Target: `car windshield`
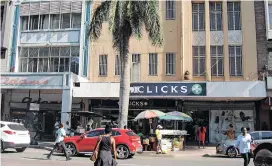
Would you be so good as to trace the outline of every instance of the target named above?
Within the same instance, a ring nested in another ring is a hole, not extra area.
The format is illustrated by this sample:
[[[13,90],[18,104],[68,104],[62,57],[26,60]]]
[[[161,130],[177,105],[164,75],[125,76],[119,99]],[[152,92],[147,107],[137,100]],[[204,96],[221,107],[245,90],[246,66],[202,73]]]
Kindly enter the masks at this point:
[[[27,131],[27,130],[23,125],[17,124],[9,124],[7,125],[10,129],[14,130],[19,131]]]

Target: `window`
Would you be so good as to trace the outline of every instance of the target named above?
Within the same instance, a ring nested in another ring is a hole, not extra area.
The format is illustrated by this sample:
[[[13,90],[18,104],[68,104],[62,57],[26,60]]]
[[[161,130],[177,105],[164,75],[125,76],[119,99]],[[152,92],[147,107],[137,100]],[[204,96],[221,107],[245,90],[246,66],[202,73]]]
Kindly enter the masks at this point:
[[[240,15],[240,2],[228,2],[228,30],[241,30]]]
[[[61,29],[71,28],[70,27],[70,17],[71,17],[70,13],[66,13],[61,15],[62,16],[61,25]]]
[[[121,61],[120,56],[116,55],[115,60],[115,75],[121,75]]]
[[[28,19],[29,21],[29,16],[22,16],[21,19],[21,30],[28,30],[28,21],[29,23]]]
[[[1,124],[1,128],[5,126],[4,124]]]
[[[74,46],[70,47],[45,47],[37,48],[25,47],[21,47],[19,52],[20,64],[20,71],[23,72],[72,72],[76,74],[78,74],[79,64],[79,46]]]
[[[149,75],[151,76],[155,76],[159,73],[157,71],[158,69],[158,57],[157,53],[150,53],[149,56]]]
[[[205,46],[193,46],[193,75],[196,76],[204,76],[205,74]]]
[[[104,134],[104,131],[102,130],[95,130],[97,131],[92,131],[87,134],[86,133],[86,137],[97,137]]]
[[[232,76],[242,76],[242,46],[229,46],[229,58],[230,74]]]
[[[140,54],[132,54],[132,63],[140,63]]]
[[[30,23],[29,27],[30,25],[29,29],[32,30],[37,30],[38,29],[39,21],[39,15],[33,15],[31,16],[30,17]]]
[[[223,76],[224,74],[224,63],[223,50],[223,46],[211,46],[211,75],[214,76]]]
[[[222,3],[220,2],[210,2],[210,30],[213,31],[222,31]]]
[[[272,132],[261,132],[262,134],[262,139],[272,139]]]
[[[174,53],[166,53],[166,71],[165,71],[166,73],[164,74],[169,75],[175,75],[176,73],[176,54]]]
[[[40,15],[39,29],[48,29],[49,27],[49,15]]]
[[[60,19],[60,15],[58,14],[51,14],[50,17],[50,29],[59,29]]]
[[[205,29],[205,10],[204,3],[193,3],[192,6],[192,23],[193,31],[204,31]]]
[[[268,4],[269,16],[269,26],[271,30],[272,28],[272,4]]]
[[[113,130],[112,131],[112,136],[120,136],[121,135],[119,131]]]
[[[61,2],[53,1],[42,1],[38,2],[30,3],[25,3],[21,4],[20,9],[21,7],[20,15],[21,13],[21,30],[33,30],[54,29],[61,29],[76,28],[80,28],[81,26],[81,22],[82,2],[78,1],[78,2],[65,1]],[[36,10],[32,12],[28,12],[32,10]]]
[[[129,136],[139,136],[137,134],[132,131],[129,131],[125,133]]]
[[[99,76],[106,76],[107,74],[107,62],[108,64],[107,59],[107,55],[99,55]]]
[[[81,14],[79,13],[72,13],[72,28],[81,28]]]
[[[253,140],[259,140],[260,139],[259,134],[259,132],[254,132],[256,133],[250,133],[250,134],[253,138]]]
[[[165,0],[166,8],[165,6],[166,10],[166,20],[174,20],[176,17],[176,1],[172,0],[167,0],[166,2]]]

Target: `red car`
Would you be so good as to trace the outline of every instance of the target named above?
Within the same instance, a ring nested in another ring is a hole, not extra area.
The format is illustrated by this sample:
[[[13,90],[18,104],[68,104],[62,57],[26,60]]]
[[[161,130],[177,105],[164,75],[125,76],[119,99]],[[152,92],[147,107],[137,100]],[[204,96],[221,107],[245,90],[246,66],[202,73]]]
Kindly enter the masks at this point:
[[[132,130],[124,129],[114,129],[116,128],[112,129],[112,135],[114,138],[116,143],[117,157],[120,159],[125,159],[132,156],[136,153],[138,152],[142,152],[142,148],[143,149],[141,144],[140,137],[133,132]],[[76,136],[68,137],[64,139],[67,148],[68,148],[72,151],[72,155],[83,154],[89,154],[93,152],[96,144],[98,140],[99,136],[104,134],[104,130],[103,128],[99,128],[94,130],[86,132],[87,133],[80,135],[82,136]]]

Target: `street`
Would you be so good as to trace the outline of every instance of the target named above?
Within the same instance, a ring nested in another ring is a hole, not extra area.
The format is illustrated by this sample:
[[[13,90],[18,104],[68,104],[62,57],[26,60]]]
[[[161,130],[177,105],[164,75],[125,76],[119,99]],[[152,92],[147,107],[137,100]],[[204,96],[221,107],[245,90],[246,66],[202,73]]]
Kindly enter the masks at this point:
[[[189,166],[230,166],[228,165],[237,166],[243,166],[243,161],[241,158],[231,159],[224,157],[196,157],[192,156],[169,158],[161,156],[155,157],[134,156],[134,158],[125,160],[117,160],[119,166],[167,166],[165,165],[178,166],[182,165]],[[58,155],[53,155],[51,160],[47,160],[46,155],[50,152],[42,149],[34,149],[28,148],[24,153],[18,153],[12,150],[10,150],[1,154],[1,162],[2,166],[35,166],[56,165],[60,165],[65,164],[65,166],[73,166],[77,165],[84,166],[89,166],[94,164],[89,160],[89,156],[79,157],[71,157],[74,158],[70,161],[66,161],[64,156]],[[252,162],[249,166],[253,166]]]

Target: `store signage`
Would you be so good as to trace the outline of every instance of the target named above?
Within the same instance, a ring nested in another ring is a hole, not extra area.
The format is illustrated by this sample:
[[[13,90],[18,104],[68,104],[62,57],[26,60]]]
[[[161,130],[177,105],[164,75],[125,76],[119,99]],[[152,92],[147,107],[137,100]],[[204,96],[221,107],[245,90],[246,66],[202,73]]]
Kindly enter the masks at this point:
[[[133,101],[134,100],[131,101],[130,99],[129,103],[129,107],[136,107],[140,108],[141,107],[145,107],[149,106],[149,105],[148,101],[135,100]],[[118,106],[120,103],[121,102],[118,102]]]
[[[17,78],[7,77],[1,77],[1,85],[44,85],[48,84],[48,78],[36,79],[30,79],[27,77],[18,78],[17,76]]]
[[[54,86],[54,87],[58,86],[62,87],[63,85],[63,77],[61,76],[49,76],[25,75],[9,75],[7,76],[0,76],[1,86],[3,88],[18,88],[18,87],[22,88],[35,87],[35,86],[40,88],[38,89],[42,89],[43,87]]]
[[[206,96],[206,83],[132,83],[130,89],[130,96]]]
[[[25,97],[22,99],[22,103],[30,103],[45,104],[60,104],[63,102],[59,101],[49,101],[51,102],[46,101],[42,101],[42,100],[40,97],[38,100],[34,100],[30,97]]]

